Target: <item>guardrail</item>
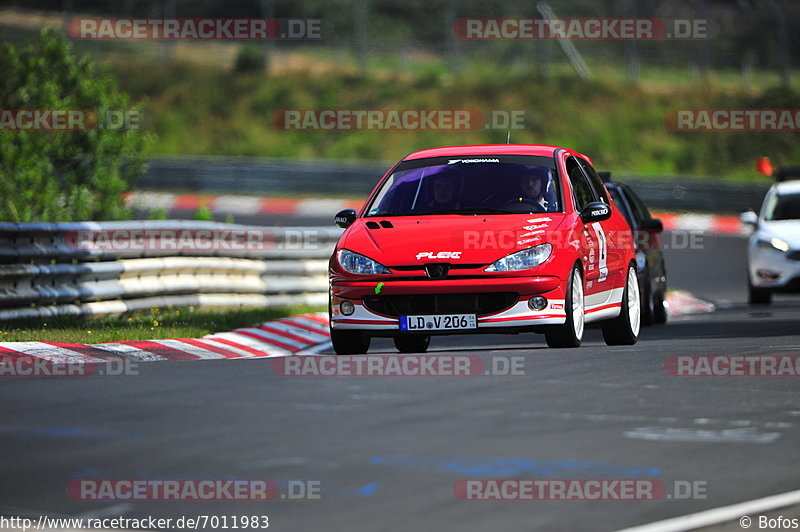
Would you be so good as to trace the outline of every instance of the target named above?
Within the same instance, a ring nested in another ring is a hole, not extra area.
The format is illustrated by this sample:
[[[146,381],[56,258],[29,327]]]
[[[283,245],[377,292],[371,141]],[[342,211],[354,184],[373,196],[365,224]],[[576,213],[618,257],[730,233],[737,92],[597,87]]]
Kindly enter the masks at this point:
[[[383,174],[391,167],[392,163],[385,161],[349,161],[216,157],[154,157],[149,160],[147,171],[134,185],[138,190],[154,190],[187,191],[219,194],[228,193],[259,195],[303,195],[312,190],[319,195],[333,194],[338,196],[347,195],[358,198],[366,197]],[[649,207],[662,210],[725,213],[737,213],[750,209],[758,209],[771,183],[767,181],[751,183],[738,183],[716,177],[702,178],[672,175],[641,177],[614,173],[614,179],[631,184]]]
[[[264,307],[300,304],[321,305],[327,302],[327,261],[342,230],[334,227],[264,227],[193,221],[166,220],[113,222],[0,224],[0,320],[68,315],[94,315],[117,314],[159,306],[240,307]]]

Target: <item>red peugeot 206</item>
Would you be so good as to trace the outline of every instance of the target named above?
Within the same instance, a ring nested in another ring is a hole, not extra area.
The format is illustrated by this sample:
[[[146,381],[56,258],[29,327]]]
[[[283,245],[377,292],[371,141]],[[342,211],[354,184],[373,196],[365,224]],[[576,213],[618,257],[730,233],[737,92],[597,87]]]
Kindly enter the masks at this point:
[[[337,354],[366,353],[372,336],[392,337],[400,352],[425,352],[433,335],[483,333],[544,333],[549,347],[578,347],[587,323],[600,323],[607,345],[635,344],[640,329],[640,300],[634,247],[630,228],[621,212],[611,206],[608,193],[587,157],[568,148],[536,145],[485,145],[437,148],[413,153],[401,160],[379,182],[360,212],[345,210],[336,215],[336,224],[347,229],[339,240],[330,261],[330,317],[332,344]]]

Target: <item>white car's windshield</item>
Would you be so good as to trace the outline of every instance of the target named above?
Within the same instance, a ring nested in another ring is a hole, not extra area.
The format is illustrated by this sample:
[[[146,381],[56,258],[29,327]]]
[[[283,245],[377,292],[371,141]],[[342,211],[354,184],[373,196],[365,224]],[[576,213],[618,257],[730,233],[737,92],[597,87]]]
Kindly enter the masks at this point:
[[[402,163],[384,183],[367,212],[367,216],[397,216],[439,214],[488,214],[557,212],[561,210],[556,172],[552,158],[525,156],[501,157],[487,156],[458,158],[433,158]]]
[[[778,195],[776,194],[770,198],[765,208],[764,220],[768,221],[791,220],[800,220],[800,194],[792,194]]]

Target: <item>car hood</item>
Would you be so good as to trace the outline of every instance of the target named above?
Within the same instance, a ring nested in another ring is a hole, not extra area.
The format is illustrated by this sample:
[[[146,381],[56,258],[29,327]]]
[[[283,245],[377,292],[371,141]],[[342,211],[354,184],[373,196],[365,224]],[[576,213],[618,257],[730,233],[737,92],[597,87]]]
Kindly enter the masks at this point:
[[[755,236],[760,239],[768,239],[776,237],[788,243],[792,249],[800,249],[800,220],[779,220],[777,221],[768,221],[761,224]]]
[[[410,266],[439,261],[463,264],[488,264],[513,252],[547,242],[562,223],[565,216],[562,212],[543,214],[460,215],[435,215],[412,217],[370,217],[357,219],[344,235],[338,246],[367,256],[389,267]],[[388,221],[391,227],[384,227]]]

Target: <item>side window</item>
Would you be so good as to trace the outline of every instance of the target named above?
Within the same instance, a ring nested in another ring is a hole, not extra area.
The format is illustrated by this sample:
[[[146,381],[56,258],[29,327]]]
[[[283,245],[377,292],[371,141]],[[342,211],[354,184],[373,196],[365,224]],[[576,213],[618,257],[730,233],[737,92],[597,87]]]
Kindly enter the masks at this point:
[[[625,201],[622,197],[619,188],[617,188],[618,184],[617,186],[612,186],[606,187],[613,201],[616,208],[621,212],[622,212],[628,223],[632,227],[634,226],[634,222],[630,210]]]
[[[635,216],[641,221],[643,221],[652,218],[647,208],[643,203],[639,197],[628,187],[625,188],[626,193],[630,199]]]
[[[602,181],[592,166],[586,161],[580,158],[576,158],[590,180],[589,182],[597,198],[605,203],[610,205],[608,195],[602,183]]]
[[[576,205],[576,209],[580,212],[591,202],[595,200],[593,192],[586,178],[577,161],[574,157],[569,157],[566,162],[566,166],[573,193],[573,197]]]

